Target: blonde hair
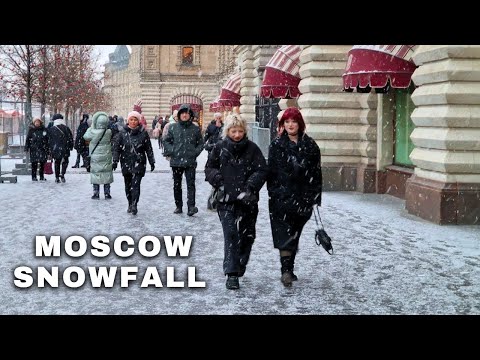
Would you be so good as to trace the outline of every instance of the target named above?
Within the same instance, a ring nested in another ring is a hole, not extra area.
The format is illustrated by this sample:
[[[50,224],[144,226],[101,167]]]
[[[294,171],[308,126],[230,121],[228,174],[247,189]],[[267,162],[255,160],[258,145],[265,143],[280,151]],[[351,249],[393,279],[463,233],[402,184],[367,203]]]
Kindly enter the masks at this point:
[[[233,113],[227,116],[224,123],[223,136],[223,138],[226,138],[228,133],[229,129],[233,127],[242,127],[245,132],[245,136],[247,136],[248,129],[247,126],[247,122],[238,114]]]

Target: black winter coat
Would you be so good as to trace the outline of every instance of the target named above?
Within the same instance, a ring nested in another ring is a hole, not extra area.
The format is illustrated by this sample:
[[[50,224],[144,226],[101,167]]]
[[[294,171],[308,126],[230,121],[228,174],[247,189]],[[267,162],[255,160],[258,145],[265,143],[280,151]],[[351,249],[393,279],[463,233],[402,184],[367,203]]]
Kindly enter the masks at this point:
[[[78,153],[86,155],[88,155],[88,145],[86,145],[85,138],[84,140],[83,136],[86,132],[89,126],[88,125],[87,121],[83,120],[78,126],[76,136],[74,148],[76,149]]]
[[[74,141],[73,140],[73,135],[69,127],[63,124],[58,125],[51,126],[47,131],[49,140],[50,153],[54,159],[59,159],[71,156],[70,155],[70,151],[73,150]]]
[[[221,127],[217,127],[216,125],[216,121],[214,119],[207,127],[204,138],[204,144],[205,149],[209,152],[213,149],[214,145],[221,139],[221,134],[223,130],[223,123]]]
[[[224,189],[226,203],[232,203],[236,201],[239,194],[248,191],[253,194],[258,198],[258,194],[265,182],[267,177],[268,169],[265,159],[259,147],[254,143],[246,138],[236,143],[228,137],[221,141],[217,142],[209,156],[205,168],[206,179],[213,187],[218,188],[223,185]]]
[[[146,171],[146,164],[147,158],[150,165],[154,164],[155,162],[153,150],[149,136],[147,132],[141,125],[137,126],[134,130],[125,125],[124,130],[116,134],[113,144],[113,162],[116,163],[120,160],[122,170],[122,174],[131,174],[135,173],[139,174],[143,177]]]
[[[30,158],[31,162],[46,162],[48,157],[49,151],[48,135],[47,130],[43,124],[39,127],[30,127],[27,136],[25,143],[25,150],[30,152]]]
[[[268,159],[269,173],[267,181],[267,188],[269,193],[269,197],[276,200],[275,203],[287,212],[310,212],[314,204],[321,205],[322,183],[321,160],[320,149],[314,140],[306,134],[300,134],[297,144],[291,141],[285,131],[281,136],[272,141],[269,148],[269,155]]]
[[[191,120],[187,121],[180,121],[169,125],[168,132],[163,142],[164,148],[164,157],[171,157],[170,164],[171,167],[196,167],[197,164],[196,159],[203,150],[203,138],[199,127],[193,124]]]

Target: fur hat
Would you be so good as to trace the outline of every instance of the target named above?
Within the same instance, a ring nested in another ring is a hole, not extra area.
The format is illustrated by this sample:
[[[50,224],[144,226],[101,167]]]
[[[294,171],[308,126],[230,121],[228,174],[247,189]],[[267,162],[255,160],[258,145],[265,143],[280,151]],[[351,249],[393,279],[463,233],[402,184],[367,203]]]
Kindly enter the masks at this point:
[[[64,119],[63,115],[62,115],[58,113],[56,114],[54,114],[52,118],[53,121],[59,119]]]

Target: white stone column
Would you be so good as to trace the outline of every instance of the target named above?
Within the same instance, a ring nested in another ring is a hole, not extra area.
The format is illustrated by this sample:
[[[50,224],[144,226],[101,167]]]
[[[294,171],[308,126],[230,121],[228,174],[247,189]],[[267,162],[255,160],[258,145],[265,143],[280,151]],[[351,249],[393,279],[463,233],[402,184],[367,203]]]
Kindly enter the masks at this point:
[[[416,107],[411,116],[416,127],[411,135],[415,148],[409,156],[416,167],[414,174],[407,182],[406,207],[409,212],[438,223],[471,224],[480,224],[480,45],[422,45],[416,51],[412,60],[419,66],[411,78],[418,87],[411,96]]]
[[[301,67],[300,74],[302,79],[299,85],[299,89],[302,94],[298,100],[298,105],[302,110],[302,114],[307,124],[307,131],[317,142],[321,150],[325,190],[355,190],[365,192],[375,192],[376,154],[376,116],[377,98],[375,93],[365,94],[343,92],[342,74],[345,70],[348,52],[352,46],[346,45],[305,45],[300,56]]]
[[[237,55],[238,53],[240,68],[241,66],[241,100],[240,113],[245,120],[250,123],[255,121],[255,95],[257,94],[255,91],[255,79],[257,74],[255,70],[253,53],[251,45],[240,45],[233,48]]]

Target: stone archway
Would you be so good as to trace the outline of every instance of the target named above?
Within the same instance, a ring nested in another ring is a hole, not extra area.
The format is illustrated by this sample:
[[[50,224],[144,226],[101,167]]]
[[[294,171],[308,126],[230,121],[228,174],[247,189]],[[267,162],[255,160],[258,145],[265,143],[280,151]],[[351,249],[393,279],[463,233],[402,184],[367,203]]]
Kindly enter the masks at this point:
[[[178,109],[182,104],[189,104],[194,112],[198,115],[199,123],[201,129],[203,128],[204,108],[205,108],[204,104],[206,103],[205,98],[205,94],[201,90],[193,88],[186,87],[182,87],[173,91],[170,101],[170,106],[171,112]]]

